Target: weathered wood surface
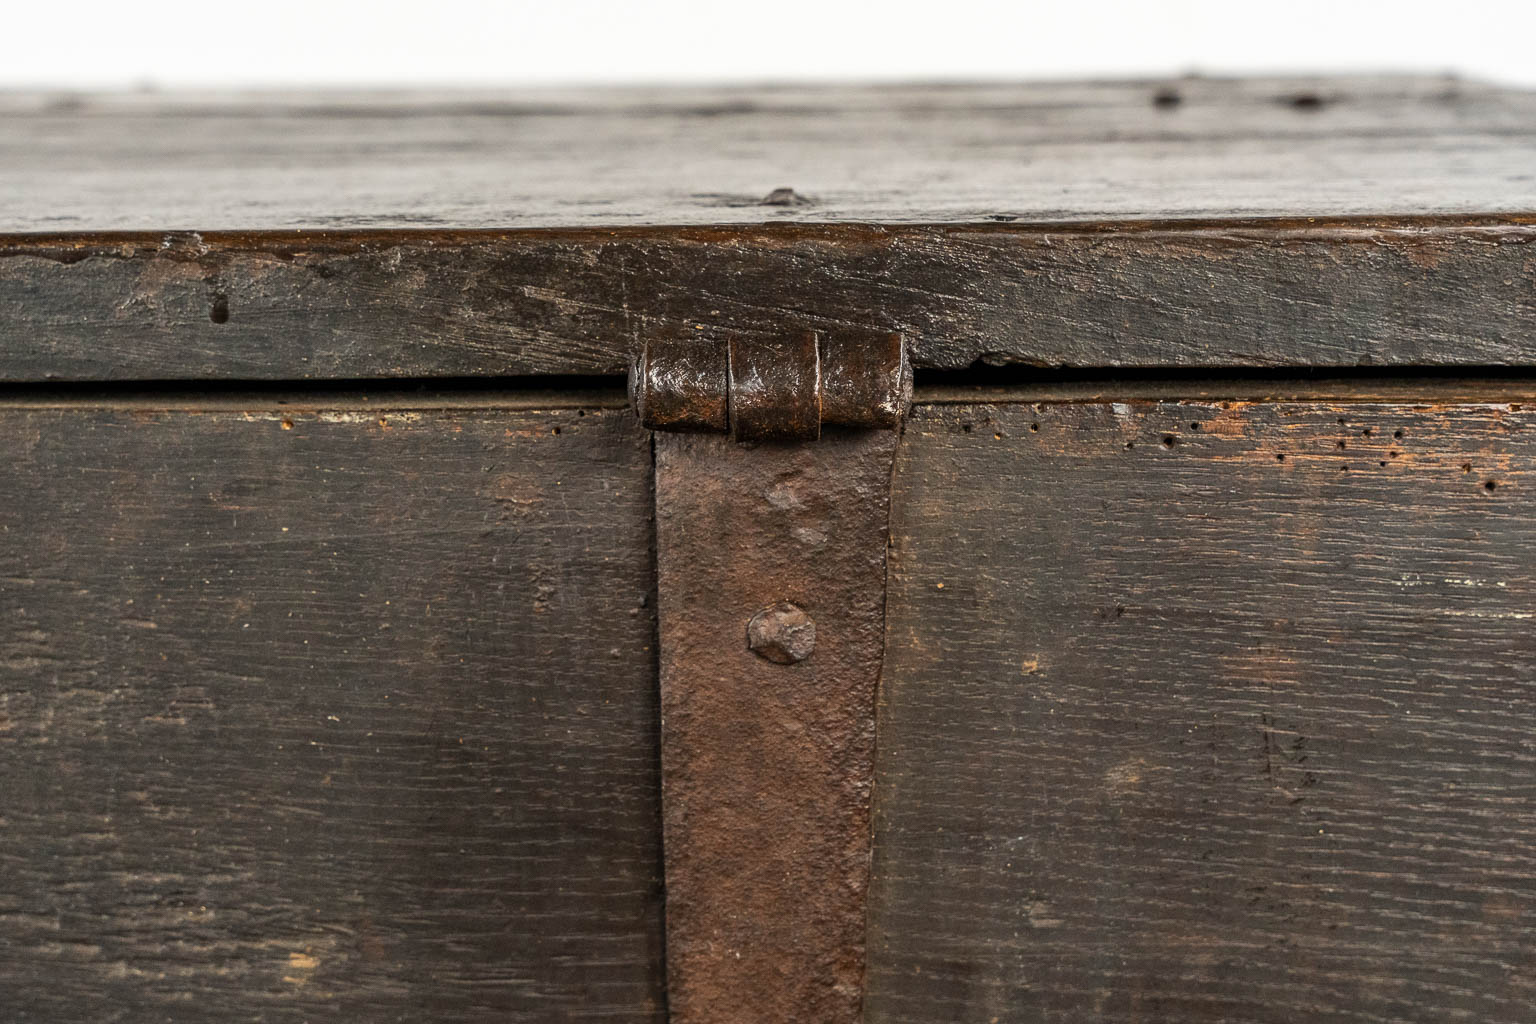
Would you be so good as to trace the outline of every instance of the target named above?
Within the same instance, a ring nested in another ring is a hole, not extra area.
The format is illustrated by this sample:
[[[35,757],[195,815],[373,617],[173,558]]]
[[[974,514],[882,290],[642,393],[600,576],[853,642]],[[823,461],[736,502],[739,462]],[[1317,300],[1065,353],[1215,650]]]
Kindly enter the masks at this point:
[[[1536,1018],[1536,579],[1530,488],[1536,485],[1536,415],[1529,404],[1211,402],[918,407],[907,426],[893,493],[887,656],[880,709],[867,1021],[871,1024],[1024,1021],[1188,1022],[1401,1021],[1527,1022]]]
[[[902,223],[1232,216],[1482,212],[1536,209],[1536,95],[1441,77],[1225,80],[1196,78],[1116,83],[447,93],[191,95],[0,95],[0,232],[552,227],[756,223],[772,220]]]
[[[852,225],[569,232],[285,235],[155,235],[117,238],[11,238],[0,242],[0,381],[433,377],[622,373],[647,335],[732,331],[777,336],[790,329],[901,331],[917,367],[960,369],[978,361],[1074,367],[1186,367],[1536,364],[1535,218],[1511,215],[1493,218],[885,228]]]
[[[1192,80],[1109,84],[445,94],[0,96],[0,381],[364,378],[620,373],[646,333],[852,327],[905,333],[918,367],[960,368],[980,360],[1083,367],[1536,363],[1532,261],[1524,245],[1536,232],[1536,95],[1439,78]]]
[[[408,1020],[452,1021],[659,1020],[663,1017],[660,862],[649,441],[626,411],[157,412],[141,409],[0,410],[7,453],[0,476],[0,1004],[5,1021]]]

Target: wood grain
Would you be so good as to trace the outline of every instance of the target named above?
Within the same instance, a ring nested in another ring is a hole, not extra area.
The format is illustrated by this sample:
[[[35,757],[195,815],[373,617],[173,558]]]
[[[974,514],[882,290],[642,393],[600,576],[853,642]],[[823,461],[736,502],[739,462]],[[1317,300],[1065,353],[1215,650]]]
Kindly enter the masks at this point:
[[[1093,368],[1174,368],[1536,365],[1535,217],[1500,217],[896,227],[842,225],[561,232],[270,234],[14,238],[0,242],[0,381],[263,380],[474,377],[623,373],[647,336],[777,335],[797,329],[900,331],[919,368],[957,369],[978,363]]]
[[[0,1015],[9,1021],[428,1020],[449,1022],[664,1019],[649,440],[626,411],[406,410],[287,411],[0,409],[8,454],[0,472],[0,891]]]
[[[545,93],[97,95],[0,95],[0,381],[379,379],[621,373],[647,334],[851,328],[905,333],[917,367],[957,369],[981,362],[1093,368],[1536,364],[1530,330],[1536,275],[1526,245],[1536,233],[1536,95],[1444,78],[1384,77],[887,87],[554,91]]]
[[[918,407],[908,423],[894,480],[887,650],[879,719],[868,1021],[1347,1022],[1531,1021],[1536,1011],[1536,655],[1531,488],[1536,486],[1536,420],[1530,403],[1443,402],[1427,398],[1389,402],[1097,402]]]
[[[1536,209],[1536,95],[1441,77],[1193,79],[1105,83],[365,94],[13,94],[0,97],[0,232],[599,227],[760,223],[773,220],[819,223],[972,223],[995,218],[1036,220],[1489,212]]]

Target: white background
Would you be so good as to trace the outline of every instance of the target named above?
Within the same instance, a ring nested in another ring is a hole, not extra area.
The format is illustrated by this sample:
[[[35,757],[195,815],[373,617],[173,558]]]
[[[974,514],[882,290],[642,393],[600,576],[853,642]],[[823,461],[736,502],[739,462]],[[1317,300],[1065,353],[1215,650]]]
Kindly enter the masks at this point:
[[[6,0],[0,39],[0,87],[65,87],[531,84],[795,80],[1036,78],[1321,71],[1455,71],[1477,78],[1536,85],[1536,2],[1303,0],[1261,4],[1242,0],[983,2],[972,0],[866,3],[802,0],[624,3],[607,0],[542,0],[536,3],[427,0],[336,3],[291,0],[134,2],[130,0]]]

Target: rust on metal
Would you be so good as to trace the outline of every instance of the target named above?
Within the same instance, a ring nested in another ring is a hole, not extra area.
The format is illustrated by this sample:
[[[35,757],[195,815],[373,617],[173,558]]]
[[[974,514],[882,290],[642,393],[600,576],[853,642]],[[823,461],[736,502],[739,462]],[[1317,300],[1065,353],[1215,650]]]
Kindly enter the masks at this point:
[[[813,652],[815,644],[815,624],[802,608],[790,602],[779,602],[760,611],[748,622],[748,648],[767,660],[781,664],[793,664],[804,660]]]
[[[885,575],[890,476],[899,433],[889,430],[852,431],[832,428],[815,444],[736,444],[728,437],[679,433],[655,435],[664,830],[666,870],[669,1004],[677,1024],[856,1024],[861,1011],[876,689],[883,655]]]
[[[785,441],[816,440],[821,430],[821,370],[817,332],[805,331],[766,340],[732,336],[728,341],[730,423],[732,435],[740,441],[780,440]]]
[[[896,428],[911,401],[912,371],[901,334],[860,331],[819,332],[807,330],[771,337],[732,335],[719,340],[704,338],[659,338],[648,341],[632,365],[630,380],[631,399],[645,427],[655,430],[726,433],[743,442],[816,440],[823,426]]]
[[[677,339],[660,346],[648,344],[642,349],[631,368],[629,383],[631,401],[644,426],[652,430],[724,432],[728,429],[727,390],[728,375],[726,353],[719,345],[706,339]]]
[[[823,423],[854,427],[893,428],[899,425],[911,402],[912,372],[901,333],[842,332],[821,337],[821,417]]]

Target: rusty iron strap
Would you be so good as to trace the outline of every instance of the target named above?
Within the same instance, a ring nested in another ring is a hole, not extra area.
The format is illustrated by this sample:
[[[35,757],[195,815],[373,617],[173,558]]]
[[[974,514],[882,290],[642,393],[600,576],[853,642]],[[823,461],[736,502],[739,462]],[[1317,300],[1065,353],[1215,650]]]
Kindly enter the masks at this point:
[[[876,689],[882,660],[890,478],[899,430],[827,430],[816,443],[741,445],[722,435],[655,434],[662,723],[663,798],[669,991],[672,1019],[679,1024],[856,1024],[862,995]]]

